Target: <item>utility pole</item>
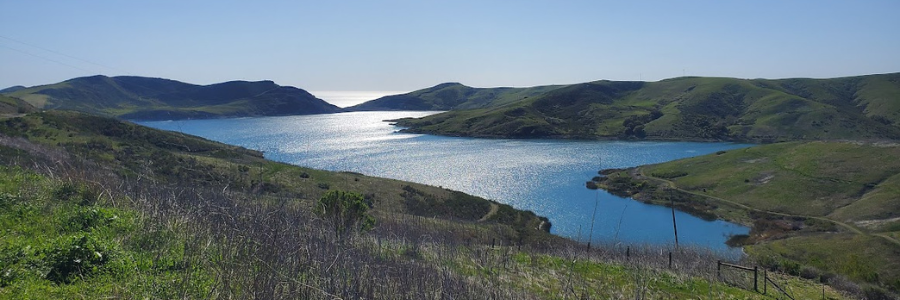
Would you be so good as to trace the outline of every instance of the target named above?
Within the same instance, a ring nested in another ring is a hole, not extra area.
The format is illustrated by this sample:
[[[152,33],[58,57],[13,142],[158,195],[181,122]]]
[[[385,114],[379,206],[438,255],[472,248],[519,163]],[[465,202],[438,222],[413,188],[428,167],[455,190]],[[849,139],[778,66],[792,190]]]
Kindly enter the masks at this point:
[[[672,214],[673,227],[675,239],[675,247],[677,250],[678,246],[678,242],[677,225],[675,215],[675,210],[674,199],[670,197]]]

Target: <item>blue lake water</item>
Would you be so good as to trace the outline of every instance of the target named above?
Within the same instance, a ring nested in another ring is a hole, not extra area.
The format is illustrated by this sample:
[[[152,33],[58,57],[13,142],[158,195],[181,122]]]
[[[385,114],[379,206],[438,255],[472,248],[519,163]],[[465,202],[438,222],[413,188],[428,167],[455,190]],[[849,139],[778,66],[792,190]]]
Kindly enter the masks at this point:
[[[669,245],[674,244],[671,209],[665,207],[650,205],[584,188],[584,182],[597,174],[599,168],[622,168],[668,161],[749,146],[745,144],[721,143],[592,141],[481,139],[398,133],[398,128],[382,120],[424,116],[436,112],[356,112],[326,115],[174,121],[138,122],[147,126],[195,135],[230,144],[263,151],[268,159],[314,168],[337,171],[348,171],[445,187],[505,203],[548,217],[552,223],[552,233],[586,242],[591,237],[595,243],[615,243]],[[680,244],[699,246],[730,254],[740,253],[740,249],[729,249],[724,243],[730,235],[748,233],[747,227],[721,221],[710,222],[676,211],[676,217]],[[591,233],[592,214],[595,224]]]

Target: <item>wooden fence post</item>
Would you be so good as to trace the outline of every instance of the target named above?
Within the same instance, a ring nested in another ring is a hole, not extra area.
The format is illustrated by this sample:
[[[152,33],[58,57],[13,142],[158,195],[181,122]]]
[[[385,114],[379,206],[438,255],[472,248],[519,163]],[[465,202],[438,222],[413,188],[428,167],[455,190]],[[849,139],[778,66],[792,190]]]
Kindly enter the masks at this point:
[[[668,254],[669,264],[669,269],[672,269],[673,265],[672,253],[671,250]]]
[[[753,268],[754,274],[754,291],[759,292],[758,287],[758,266],[754,266],[754,270]]]
[[[721,260],[718,260],[717,263],[717,278],[720,278],[721,276],[721,267],[722,263]]]

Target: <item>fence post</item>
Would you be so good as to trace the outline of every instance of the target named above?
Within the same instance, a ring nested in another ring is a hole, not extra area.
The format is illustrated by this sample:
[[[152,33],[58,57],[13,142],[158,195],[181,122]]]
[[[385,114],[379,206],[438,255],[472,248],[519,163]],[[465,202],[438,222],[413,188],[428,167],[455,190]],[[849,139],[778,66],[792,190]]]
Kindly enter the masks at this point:
[[[495,248],[496,238],[493,238],[492,240],[492,244],[491,249],[494,249]]]
[[[672,254],[671,250],[668,254],[669,264],[669,269],[672,269],[673,263]]]
[[[626,249],[626,257],[629,258],[630,258],[630,247],[629,245]]]
[[[767,270],[764,270],[764,289],[763,293],[764,295],[767,294],[767,283],[768,279],[767,274]]]
[[[758,266],[754,266],[754,291],[759,292],[758,287]]]
[[[717,263],[717,278],[720,278],[721,276],[721,264],[722,264],[721,260],[718,260]]]

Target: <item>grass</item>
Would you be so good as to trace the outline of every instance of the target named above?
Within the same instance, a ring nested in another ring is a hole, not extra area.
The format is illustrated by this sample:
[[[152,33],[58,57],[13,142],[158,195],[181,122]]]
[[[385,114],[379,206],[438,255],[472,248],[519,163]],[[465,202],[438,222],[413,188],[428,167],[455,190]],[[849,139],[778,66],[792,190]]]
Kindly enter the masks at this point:
[[[0,240],[1,269],[0,299],[35,299],[79,297],[166,298],[296,297],[316,299],[361,293],[368,298],[421,298],[445,294],[500,297],[513,299],[622,298],[632,295],[648,299],[686,299],[698,297],[753,299],[768,299],[763,295],[710,278],[711,263],[706,265],[707,270],[697,270],[690,261],[705,259],[690,252],[683,252],[677,263],[684,266],[670,271],[654,265],[662,264],[653,254],[636,249],[627,258],[609,249],[585,252],[572,243],[544,250],[499,243],[491,247],[483,243],[493,229],[427,218],[393,218],[380,225],[376,232],[334,244],[327,230],[298,234],[307,243],[295,244],[297,237],[286,236],[288,227],[270,227],[273,223],[260,218],[282,208],[297,213],[290,203],[268,202],[254,204],[237,202],[241,209],[261,210],[244,214],[245,220],[216,226],[206,221],[222,220],[202,212],[190,212],[160,206],[119,208],[116,199],[97,195],[95,187],[78,185],[15,167],[1,167],[4,180],[0,182],[5,208],[0,219],[7,233]],[[815,283],[789,278],[795,295],[818,295],[821,286]],[[299,245],[300,266],[278,251],[289,245]],[[287,240],[279,241],[252,232],[272,229],[275,234]],[[477,242],[460,243],[453,234],[472,234]],[[66,276],[52,275],[66,267],[73,269]],[[416,225],[419,231],[407,232],[398,227]],[[277,247],[277,251],[267,251],[257,243]],[[840,299],[841,295],[829,289],[829,298]],[[59,250],[85,248],[85,253]],[[204,217],[184,220],[184,214]],[[219,213],[236,213],[215,209]],[[342,284],[333,279],[348,280]],[[403,270],[394,274],[391,269]]]
[[[0,223],[5,232],[0,242],[0,298],[17,299],[34,299],[65,298],[75,295],[91,298],[116,295],[131,298],[142,297],[137,291],[159,290],[154,296],[168,298],[186,296],[197,299],[206,295],[202,282],[209,279],[210,273],[200,269],[189,270],[196,277],[189,282],[178,282],[185,270],[178,270],[185,257],[184,246],[188,244],[185,234],[169,228],[163,233],[145,230],[147,219],[141,217],[137,211],[109,206],[100,194],[85,185],[52,179],[15,167],[1,167],[0,195],[4,208],[0,214]]]
[[[650,175],[669,172],[683,172],[687,175],[669,180],[685,190],[725,199],[760,209],[800,215],[823,217],[841,217],[835,220],[847,222],[886,218],[900,214],[900,208],[893,204],[889,195],[896,190],[893,183],[900,179],[900,163],[892,158],[900,156],[900,147],[847,142],[810,142],[777,144],[734,150],[718,155],[710,155],[641,168],[643,172]],[[870,207],[880,207],[874,210]]]
[[[4,95],[0,95],[0,117],[9,116],[14,116],[26,113],[35,111],[35,108],[24,101],[16,98],[9,97]]]
[[[773,269],[783,269],[784,264],[792,265],[790,272],[798,276],[801,268],[811,268],[820,273],[845,275],[859,282],[867,282],[896,291],[900,289],[900,259],[900,244],[895,235],[900,207],[896,202],[900,177],[900,147],[893,143],[835,142],[793,142],[758,146],[613,172],[594,185],[641,200],[666,205],[673,197],[678,208],[701,215],[708,215],[752,226],[750,235],[744,242],[748,253]]]

